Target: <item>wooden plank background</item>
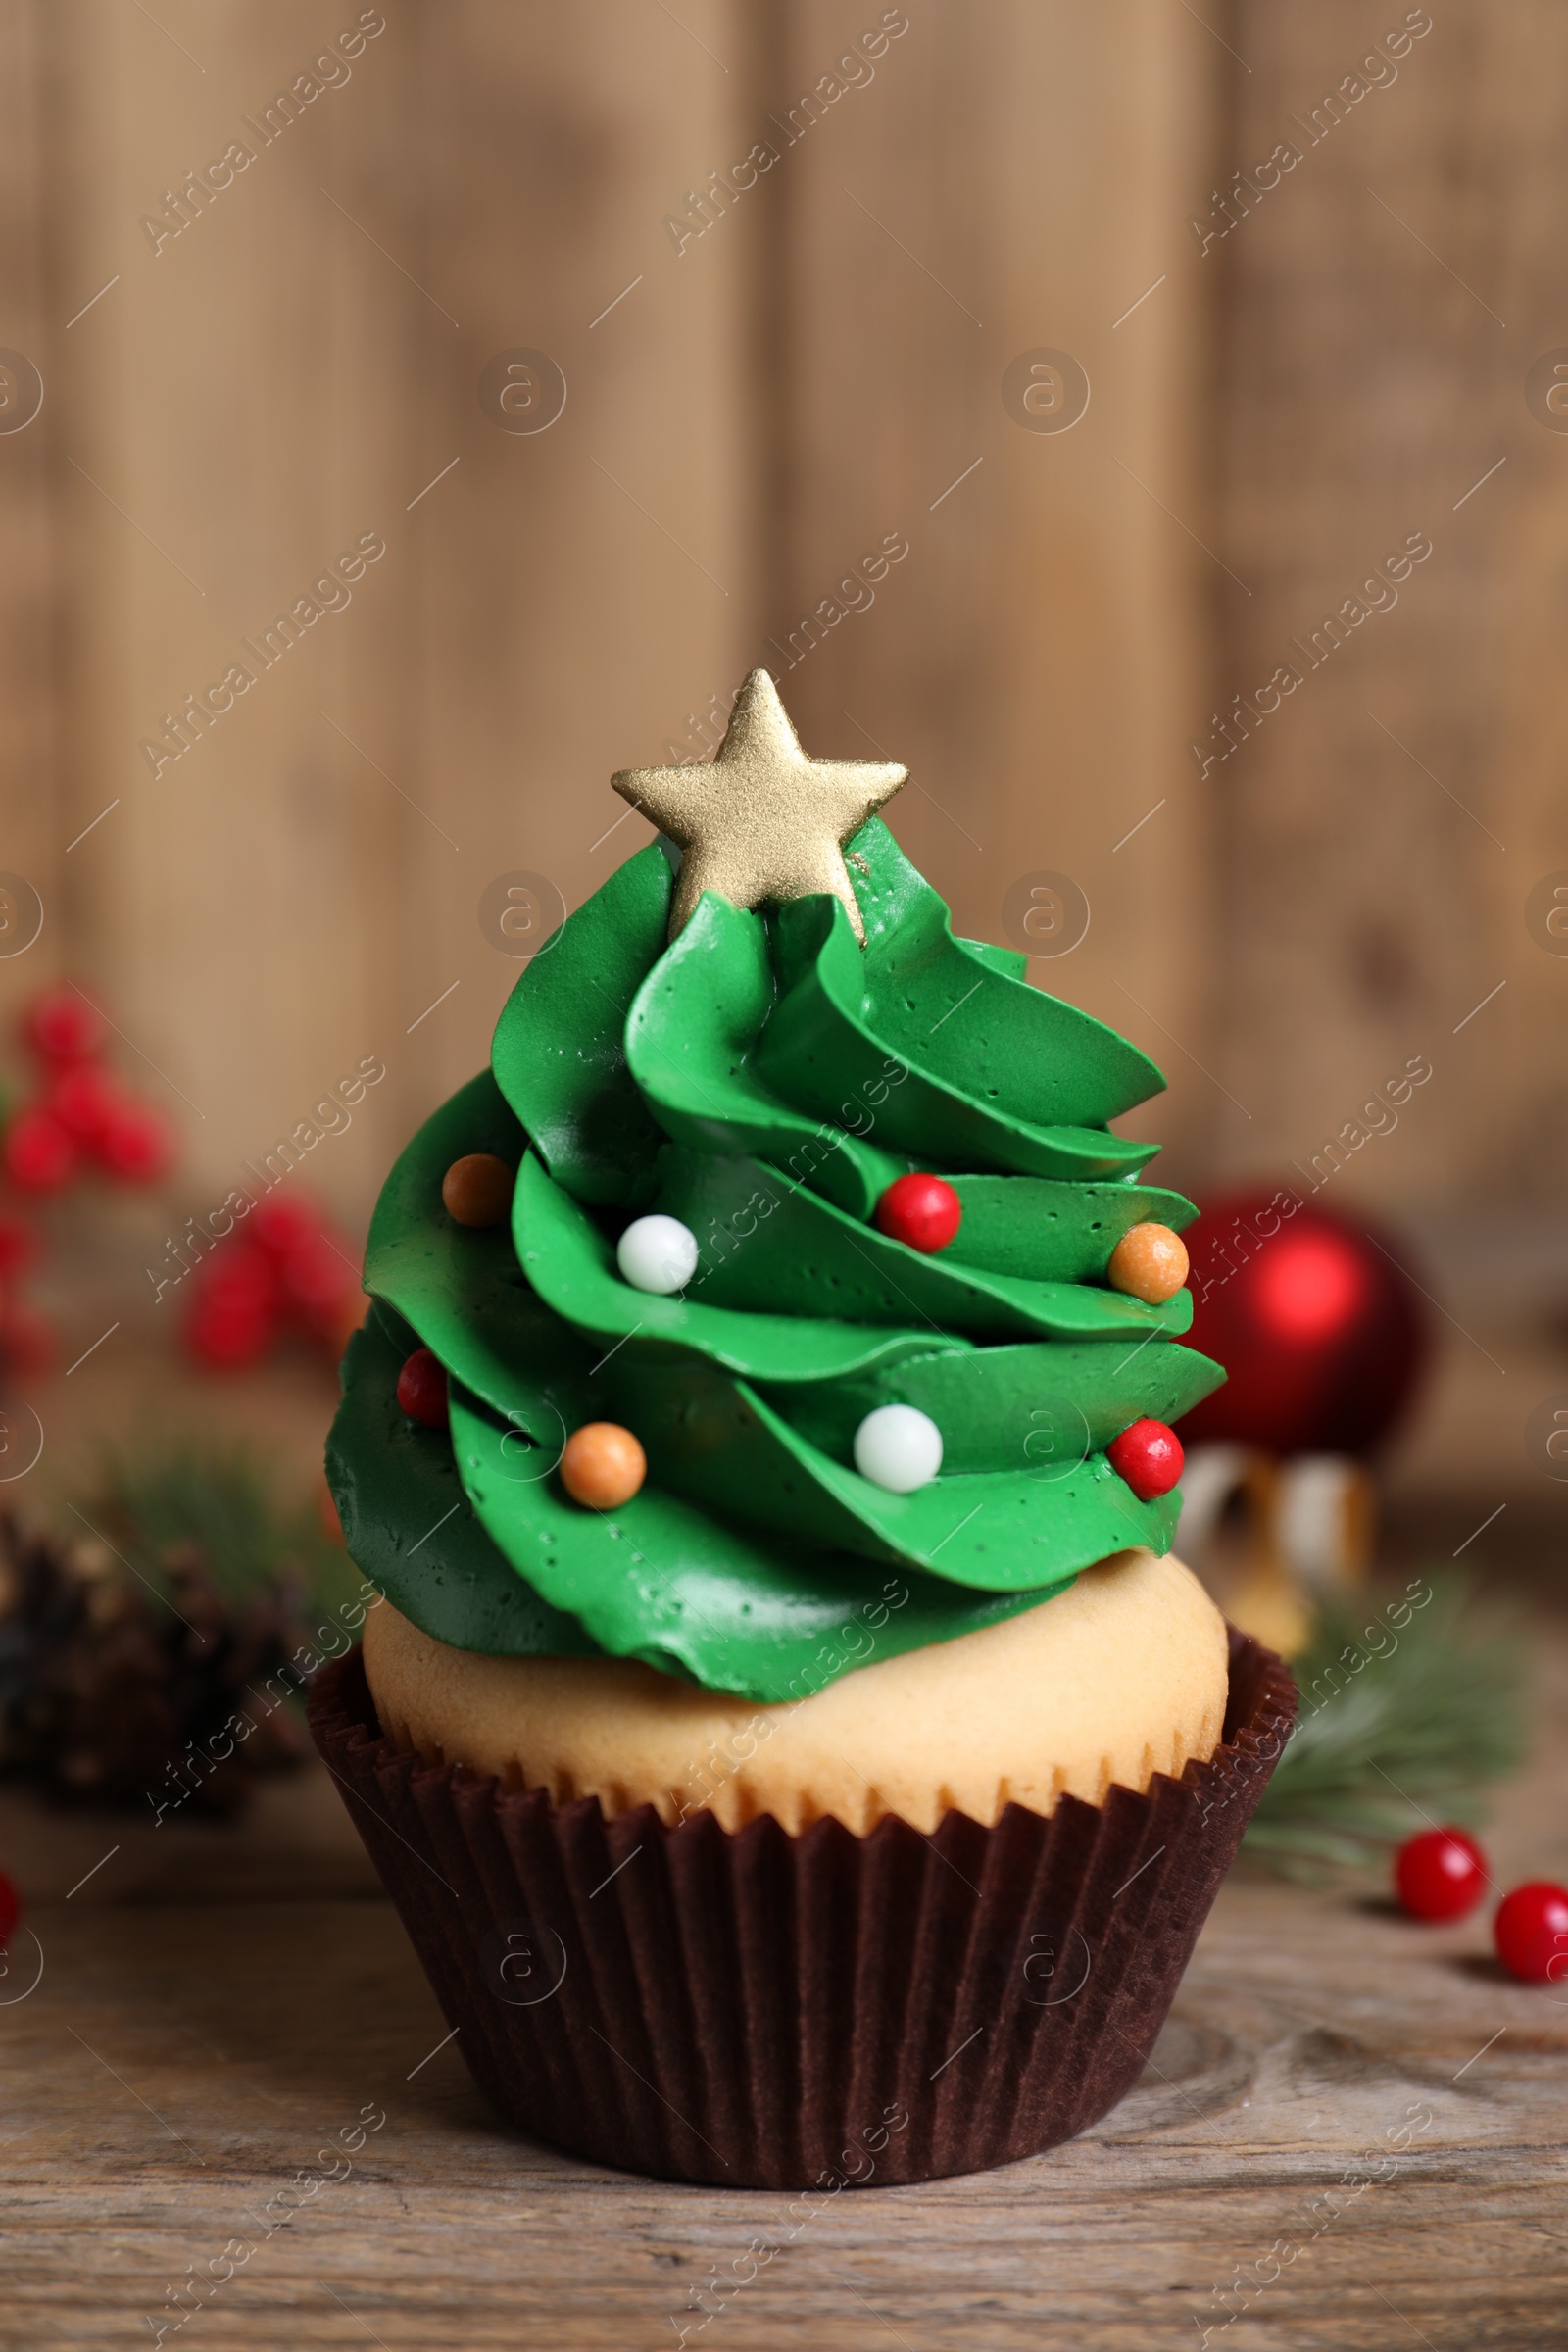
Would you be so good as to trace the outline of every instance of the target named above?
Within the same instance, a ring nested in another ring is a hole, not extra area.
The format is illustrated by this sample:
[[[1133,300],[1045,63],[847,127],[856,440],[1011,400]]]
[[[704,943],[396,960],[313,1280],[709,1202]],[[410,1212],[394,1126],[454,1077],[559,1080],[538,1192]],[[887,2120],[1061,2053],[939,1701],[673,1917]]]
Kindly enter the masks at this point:
[[[873,737],[908,760],[915,781],[894,811],[901,836],[971,930],[1003,938],[1009,888],[1032,871],[1064,871],[1090,901],[1089,934],[1070,955],[1036,963],[1034,977],[1138,1037],[1178,1081],[1171,1103],[1137,1115],[1134,1130],[1169,1136],[1207,1114],[1158,1025],[1202,1050],[1208,818],[1184,767],[1186,712],[1204,687],[1203,554],[1174,517],[1200,517],[1201,312],[1157,283],[1180,264],[1182,189],[1208,170],[1217,51],[1195,20],[1161,0],[1104,11],[984,0],[977,7],[916,13],[871,87],[847,99],[795,159],[790,371],[789,618],[808,611],[858,550],[897,528],[911,548],[871,612],[851,616],[787,681],[812,734],[850,753]],[[1014,355],[1041,347],[1066,350],[1089,375],[1092,398],[1080,422],[1058,435],[1023,430],[1002,402],[1002,377]],[[839,0],[815,0],[792,17],[792,90],[835,57],[858,17]]]
[[[1153,1042],[1132,998],[1188,1036],[1205,982],[1190,937],[1206,868],[1200,809],[1112,846],[1154,802],[1186,792],[1181,737],[1203,659],[1201,554],[1164,512],[1196,512],[1199,314],[1151,302],[1113,326],[1180,244],[1182,189],[1204,171],[1219,50],[1170,0],[1144,0],[1095,21],[1069,6],[886,11],[826,0],[773,15],[715,0],[671,13],[634,0],[564,12],[466,0],[434,14],[403,7],[267,147],[248,125],[360,12],[279,2],[23,5],[11,11],[12,106],[43,117],[48,136],[8,150],[20,220],[38,222],[46,261],[11,297],[11,340],[35,352],[50,388],[44,416],[0,450],[0,500],[48,554],[28,563],[25,606],[48,662],[13,633],[7,784],[26,821],[15,858],[42,876],[52,919],[36,953],[0,969],[0,1011],[53,968],[103,994],[186,1144],[182,1205],[201,1206],[368,1054],[389,1073],[308,1170],[347,1216],[363,1217],[390,1152],[416,1116],[478,1063],[514,962],[480,932],[478,902],[494,876],[528,869],[574,906],[643,834],[606,790],[613,767],[705,750],[745,666],[772,662],[810,745],[849,755],[883,740],[915,770],[896,822],[970,928],[999,933],[1008,885],[1039,867],[1069,871],[1094,909],[1083,947],[1041,971]],[[387,552],[185,755],[152,774],[137,746],[368,530]],[[1000,396],[1007,361],[1039,344],[1072,350],[1094,384],[1088,416],[1062,436],[1020,430]],[[475,393],[486,361],[517,346],[548,351],[569,386],[560,420],[538,435],[500,431]],[[256,157],[156,252],[141,220],[237,134]],[[792,671],[774,650],[889,538],[909,550]],[[776,159],[690,237],[664,225],[748,155],[760,141]],[[965,158],[963,193],[913,156]],[[1136,165],[1104,178],[1112,138]]]
[[[362,12],[300,0],[16,2],[6,15],[4,342],[34,355],[48,385],[43,415],[0,443],[0,509],[9,546],[0,726],[10,864],[35,878],[49,911],[37,950],[0,965],[0,1018],[52,970],[103,992],[186,1146],[177,1207],[203,1205],[367,1054],[388,1070],[309,1174],[351,1220],[416,1117],[477,1063],[515,963],[479,927],[485,886],[519,869],[546,876],[548,906],[578,904],[642,832],[606,791],[617,764],[704,752],[744,666],[773,660],[809,744],[842,754],[884,744],[914,770],[894,821],[969,929],[1004,935],[1009,888],[1044,868],[1070,874],[1093,911],[1082,945],[1035,973],[1128,1030],[1168,1067],[1173,1096],[1144,1118],[1187,1182],[1307,1158],[1413,1053],[1436,1071],[1398,1131],[1355,1154],[1341,1191],[1437,1216],[1512,1219],[1546,1200],[1568,1100],[1553,1048],[1568,970],[1525,930],[1529,887],[1567,858],[1556,648],[1566,442],[1526,410],[1524,372],[1568,327],[1550,244],[1564,171],[1555,103],[1567,35],[1544,0],[1460,4],[1407,37],[1402,10],[1333,0],[1306,16],[1242,0],[1223,16],[1161,0],[748,8],[741,0],[368,9],[378,30],[268,144],[246,129]],[[388,551],[200,742],[154,777],[137,745],[367,530]],[[1204,772],[1193,749],[1412,529],[1431,533],[1433,557],[1247,741]],[[1008,363],[1042,346],[1073,354],[1093,396],[1070,432],[1023,431],[1001,396]],[[476,390],[487,361],[522,346],[550,353],[569,390],[548,432],[503,432]],[[155,253],[141,220],[239,135],[255,159]],[[1310,111],[1392,33],[1409,45],[1313,144]],[[1286,138],[1302,160],[1260,197],[1253,169]],[[798,657],[802,622],[835,599],[847,609]],[[1229,235],[1211,190],[1253,187]],[[890,537],[908,549],[871,583],[861,561]]]
[[[55,609],[49,483],[41,420],[0,438],[0,504],[8,560],[0,574],[0,768],[5,813],[0,868],[28,882],[45,904],[48,936],[12,957],[22,928],[1,939],[0,985],[9,1004],[18,992],[15,974],[27,974],[59,953],[58,848],[51,794],[57,760],[55,699],[50,690],[51,639]],[[43,291],[45,105],[36,13],[15,9],[0,19],[0,200],[8,232],[0,240],[0,347],[28,355],[35,350]]]
[[[1523,0],[1498,11],[1470,0],[1430,12],[1336,0],[1303,12],[1244,0],[1231,23],[1233,107],[1222,170],[1250,168],[1289,138],[1302,158],[1198,265],[1225,277],[1223,375],[1235,430],[1218,443],[1224,554],[1252,593],[1226,588],[1219,692],[1247,691],[1293,659],[1305,682],[1214,774],[1228,970],[1247,982],[1220,990],[1222,1076],[1253,1116],[1227,1121],[1217,1140],[1227,1163],[1242,1164],[1264,1138],[1281,1157],[1310,1154],[1409,1054],[1427,1054],[1435,1071],[1398,1132],[1360,1150],[1343,1184],[1391,1206],[1526,1216],[1552,1200],[1568,1111],[1559,1037],[1568,968],[1526,932],[1525,904],[1539,876],[1568,865],[1568,708],[1561,693],[1562,552],[1568,528],[1568,442],[1526,409],[1525,378],[1537,356],[1568,341],[1563,276],[1542,243],[1568,191],[1561,115],[1568,36],[1560,12]],[[1290,651],[1411,530],[1429,534],[1434,552],[1402,586],[1398,607],[1373,614],[1315,671]],[[1329,129],[1311,110],[1351,75],[1366,87]],[[1384,36],[1408,21],[1432,26],[1392,59]]]

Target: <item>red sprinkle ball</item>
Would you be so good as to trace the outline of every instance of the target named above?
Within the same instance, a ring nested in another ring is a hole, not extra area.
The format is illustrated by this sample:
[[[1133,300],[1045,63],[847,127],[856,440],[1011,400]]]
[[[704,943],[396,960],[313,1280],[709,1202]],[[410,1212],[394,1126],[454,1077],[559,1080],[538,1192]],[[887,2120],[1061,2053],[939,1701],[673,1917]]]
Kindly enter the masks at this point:
[[[439,1360],[430,1349],[421,1348],[408,1357],[399,1375],[396,1391],[398,1405],[411,1418],[429,1430],[449,1426],[449,1407],[446,1373]]]
[[[945,1249],[956,1235],[961,1221],[961,1200],[952,1186],[932,1173],[910,1173],[893,1182],[880,1197],[874,1212],[874,1226],[881,1233],[925,1254],[934,1254]]]
[[[1179,1483],[1184,1466],[1184,1449],[1173,1429],[1148,1416],[1132,1423],[1106,1449],[1109,1463],[1141,1501],[1150,1501],[1167,1493]]]
[[[1411,1918],[1434,1923],[1453,1922],[1471,1912],[1482,1899],[1490,1880],[1485,1855],[1475,1840],[1460,1829],[1449,1827],[1426,1831],[1411,1838],[1398,1851],[1395,1865],[1396,1889],[1400,1906]]]
[[[1560,1983],[1568,1981],[1568,1889],[1551,1882],[1528,1882],[1510,1890],[1499,1906],[1494,1923],[1494,1938],[1498,1959],[1513,1976],[1529,1983]]]

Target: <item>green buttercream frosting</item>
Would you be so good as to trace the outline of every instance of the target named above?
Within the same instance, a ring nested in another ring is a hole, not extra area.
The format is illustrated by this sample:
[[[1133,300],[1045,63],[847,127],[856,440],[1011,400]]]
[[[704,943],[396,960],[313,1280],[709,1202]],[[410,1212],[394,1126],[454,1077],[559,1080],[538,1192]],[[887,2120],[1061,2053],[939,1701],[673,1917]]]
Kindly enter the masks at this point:
[[[459,1091],[414,1137],[386,1181],[369,1233],[364,1280],[377,1306],[348,1352],[327,1465],[353,1557],[406,1616],[452,1645],[496,1654],[614,1654],[768,1703],[813,1691],[857,1665],[960,1635],[1038,1605],[1093,1561],[1132,1544],[1169,1549],[1179,1498],[1141,1503],[1109,1465],[1104,1447],[1136,1418],[1177,1419],[1224,1376],[1189,1347],[1190,1295],[1151,1307],[1106,1287],[1109,1253],[1135,1222],[1184,1226],[1197,1212],[1180,1195],[1136,1181],[1153,1149],[1113,1135],[1108,1122],[1164,1086],[1156,1067],[1106,1026],[1026,984],[1022,956],[953,936],[946,907],[874,817],[851,844],[864,949],[838,900],[810,897],[758,914],[709,893],[670,943],[671,862],[658,843],[635,855],[537,954],[502,1010],[489,1070]],[[566,1496],[557,1467],[566,1436],[591,1419],[624,1424],[646,1448],[647,1483],[624,1507],[598,1514]],[[887,1493],[855,1470],[854,1440],[864,1415],[890,1402],[917,1406],[943,1433],[942,1473],[910,1494]],[[914,1168],[942,1173],[961,1201],[959,1233],[941,1253],[922,1254],[877,1231],[873,1211],[887,1186]],[[651,1296],[620,1277],[614,1244],[633,1217],[656,1211],[679,1219],[698,1241],[698,1269],[679,1295]],[[442,1207],[445,1170],[467,1152],[494,1153],[516,1170],[510,1228],[467,1230]],[[449,1373],[451,1433],[416,1428],[395,1403],[400,1364],[422,1344]]]

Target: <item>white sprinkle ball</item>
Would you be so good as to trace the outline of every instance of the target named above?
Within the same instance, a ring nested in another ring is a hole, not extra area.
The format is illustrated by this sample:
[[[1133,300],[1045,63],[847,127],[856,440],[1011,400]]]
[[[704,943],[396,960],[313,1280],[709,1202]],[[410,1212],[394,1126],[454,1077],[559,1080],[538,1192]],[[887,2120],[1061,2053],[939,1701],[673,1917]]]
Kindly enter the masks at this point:
[[[698,1265],[699,1248],[695,1234],[683,1223],[668,1215],[653,1214],[636,1219],[621,1235],[616,1251],[617,1264],[624,1281],[641,1292],[665,1296],[681,1291],[690,1281]]]
[[[887,1491],[902,1494],[912,1492],[930,1482],[939,1472],[943,1457],[943,1439],[937,1424],[926,1413],[906,1404],[894,1403],[875,1408],[858,1424],[854,1443],[855,1465],[862,1477]]]

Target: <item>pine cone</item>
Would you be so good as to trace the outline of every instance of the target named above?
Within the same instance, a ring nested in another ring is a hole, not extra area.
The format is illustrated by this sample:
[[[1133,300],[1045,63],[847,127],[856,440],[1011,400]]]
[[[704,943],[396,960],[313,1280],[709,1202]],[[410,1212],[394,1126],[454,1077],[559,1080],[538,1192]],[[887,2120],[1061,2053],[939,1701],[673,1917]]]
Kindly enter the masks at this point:
[[[300,1685],[287,1660],[305,1642],[303,1579],[285,1574],[231,1604],[194,1545],[161,1561],[165,1599],[98,1543],[65,1544],[21,1531],[12,1518],[0,1515],[0,1771],[25,1778],[59,1797],[116,1807],[147,1808],[154,1819],[233,1814],[248,1800],[257,1774],[297,1764],[309,1751],[308,1736],[288,1697]]]

